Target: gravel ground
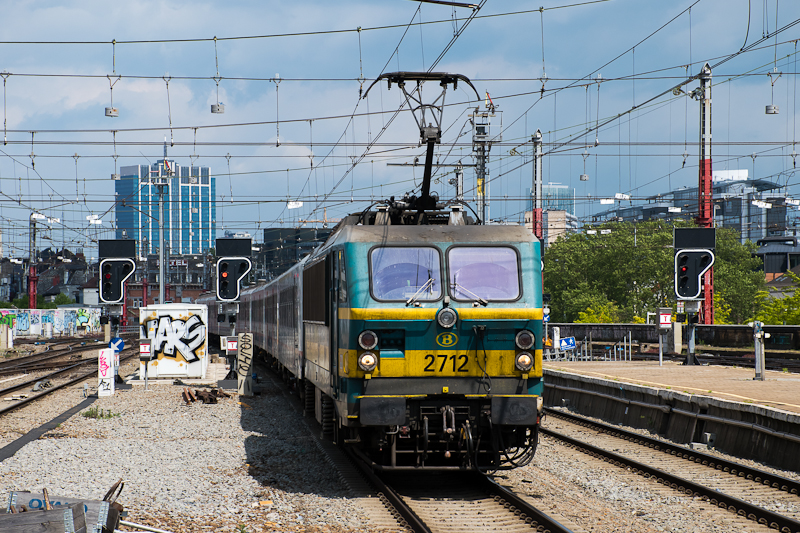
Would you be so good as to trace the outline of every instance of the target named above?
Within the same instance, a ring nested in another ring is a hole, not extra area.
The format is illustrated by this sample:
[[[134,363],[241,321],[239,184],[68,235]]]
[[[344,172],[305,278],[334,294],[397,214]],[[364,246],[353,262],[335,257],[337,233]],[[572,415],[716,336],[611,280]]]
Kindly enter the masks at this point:
[[[193,404],[186,407],[180,399],[180,386],[158,385],[146,393],[141,386],[117,392],[114,397],[99,399],[94,405],[113,414],[109,419],[94,419],[78,415],[0,464],[0,493],[5,494],[12,490],[39,490],[44,486],[54,495],[99,498],[121,477],[127,481],[119,500],[130,513],[127,520],[175,531],[238,531],[241,524],[248,533],[266,531],[378,531],[369,525],[368,518],[348,497],[348,491],[329,464],[320,458],[313,433],[279,390],[266,382],[261,396],[240,400],[235,395],[214,405]]]
[[[99,498],[121,477],[127,482],[119,500],[130,513],[127,520],[177,532],[212,531],[260,532],[293,531],[341,533],[356,531],[385,531],[371,524],[364,508],[349,492],[330,463],[320,457],[316,423],[304,418],[289,402],[283,389],[267,381],[260,396],[240,399],[235,394],[215,405],[183,405],[180,386],[158,385],[146,393],[141,386],[118,391],[114,397],[98,399],[94,405],[113,414],[109,419],[94,419],[77,415],[43,438],[28,445],[0,465],[0,498],[12,490],[40,491],[44,487],[57,496]],[[577,531],[646,533],[663,531],[708,533],[767,531],[751,522],[740,521],[708,504],[685,496],[543,437],[532,465],[498,475],[498,481],[529,497],[534,503]],[[0,444],[4,444],[78,403],[82,398],[81,384],[0,420]],[[122,374],[131,373],[138,361],[123,366]],[[788,477],[800,478],[796,473],[779,472]]]
[[[4,446],[59,415],[83,401],[84,387],[82,383],[78,383],[49,395],[45,398],[32,403],[27,406],[3,415],[0,419],[0,447]],[[134,371],[138,366],[138,359],[134,358],[122,363],[120,372],[124,375]],[[45,376],[45,371],[26,375],[19,379],[0,384],[2,388],[10,386],[20,381],[27,381],[37,376]],[[86,372],[88,368],[79,368],[72,374],[51,380],[53,387],[82,372]],[[89,384],[89,392],[92,394],[96,393],[96,380],[90,379],[85,382]],[[29,390],[18,391],[12,394],[35,394]],[[0,406],[5,407],[6,401],[1,401]]]
[[[564,518],[564,523],[577,531],[648,533],[653,532],[717,533],[734,531],[739,532],[770,531],[754,522],[741,520],[699,499],[688,497],[666,487],[563,445],[558,441],[542,436],[534,459],[529,466],[504,473],[498,481],[520,493],[525,494],[545,511]],[[774,470],[763,465],[710,451],[714,455],[797,479],[797,473]],[[642,430],[632,430],[650,436],[658,437]]]

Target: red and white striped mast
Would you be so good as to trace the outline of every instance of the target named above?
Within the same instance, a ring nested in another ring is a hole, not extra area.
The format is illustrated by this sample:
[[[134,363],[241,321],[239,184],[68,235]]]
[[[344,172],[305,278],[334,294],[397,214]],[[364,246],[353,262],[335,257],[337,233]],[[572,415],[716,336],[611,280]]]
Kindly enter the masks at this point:
[[[541,131],[537,129],[532,138],[534,149],[532,195],[532,226],[534,235],[541,241],[543,240],[543,223],[542,186],[542,136]]]
[[[698,207],[697,225],[702,228],[714,228],[713,200],[711,145],[712,145],[711,114],[711,83],[712,75],[710,66],[706,62],[699,76],[701,104],[700,109],[700,145],[699,168]],[[714,324],[713,285],[713,267],[703,275],[703,290],[704,296],[699,322],[703,324]]]

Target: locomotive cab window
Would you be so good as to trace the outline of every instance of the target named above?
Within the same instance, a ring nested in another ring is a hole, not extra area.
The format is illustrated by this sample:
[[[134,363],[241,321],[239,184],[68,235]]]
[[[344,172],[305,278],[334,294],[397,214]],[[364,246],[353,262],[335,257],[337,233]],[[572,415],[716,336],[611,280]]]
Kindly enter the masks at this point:
[[[469,301],[483,300],[490,301],[516,300],[521,296],[519,264],[517,252],[514,248],[485,246],[475,247],[458,246],[448,249],[448,271],[450,295],[454,300]]]
[[[393,300],[434,301],[439,299],[442,295],[441,272],[441,261],[438,249],[431,247],[375,247],[370,252],[370,287],[373,297],[378,300]]]

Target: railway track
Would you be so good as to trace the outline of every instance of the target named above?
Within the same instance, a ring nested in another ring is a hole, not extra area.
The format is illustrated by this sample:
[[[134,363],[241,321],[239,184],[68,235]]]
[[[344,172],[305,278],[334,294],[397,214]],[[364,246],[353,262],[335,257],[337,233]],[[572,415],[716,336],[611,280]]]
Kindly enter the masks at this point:
[[[547,409],[547,427],[540,430],[542,434],[559,440],[577,450],[594,456],[643,476],[657,481],[687,495],[701,498],[720,508],[728,510],[745,519],[753,520],[764,526],[786,533],[800,533],[800,482],[731,461],[593,421],[561,411]]]
[[[354,498],[360,500],[366,511],[377,520],[374,525],[387,528],[398,527],[414,533],[497,531],[510,532],[535,531],[553,533],[572,533],[572,530],[553,519],[535,507],[525,499],[498,484],[489,477],[478,472],[434,473],[405,473],[401,475],[376,474],[363,456],[359,456],[349,448],[337,446],[316,433],[315,442],[350,490]],[[300,414],[303,408],[298,397],[287,390],[280,377],[268,370],[268,376]]]
[[[552,533],[569,533],[573,531],[552,518],[523,498],[492,480],[489,476],[478,472],[457,472],[444,474],[440,472],[422,472],[395,474],[383,472],[378,475],[363,458],[347,450],[353,463],[374,488],[378,495],[398,518],[400,525],[416,533],[495,531],[511,532],[536,531]]]
[[[43,398],[61,389],[93,377],[97,376],[97,370],[95,366],[87,371],[80,372],[77,376],[71,377],[39,392],[28,397],[13,402],[6,406],[0,408],[0,416],[20,408]],[[59,378],[63,375],[75,372],[79,367],[97,362],[96,358],[89,358],[82,361],[48,374],[20,383],[15,384],[0,390],[0,397],[10,393],[31,387],[37,382]],[[130,359],[138,355],[138,350],[129,348],[120,353],[120,362]]]
[[[96,350],[100,347],[99,343],[90,345],[71,347],[59,350],[42,352],[12,359],[0,361],[0,376],[31,372],[61,367],[70,364],[70,359],[74,361],[75,357],[84,352],[92,350]],[[66,358],[68,361],[59,361]]]

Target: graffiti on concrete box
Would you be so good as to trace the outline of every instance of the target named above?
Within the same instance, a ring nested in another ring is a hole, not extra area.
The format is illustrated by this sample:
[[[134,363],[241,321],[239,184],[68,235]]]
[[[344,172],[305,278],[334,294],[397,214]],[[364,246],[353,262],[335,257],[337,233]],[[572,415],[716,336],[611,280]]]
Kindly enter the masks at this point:
[[[145,321],[142,325],[142,338],[149,338],[153,340],[153,349],[157,357],[162,355],[176,360],[180,354],[187,363],[197,362],[203,354],[205,348],[206,328],[200,315],[191,315],[186,318],[174,318],[168,314]]]

